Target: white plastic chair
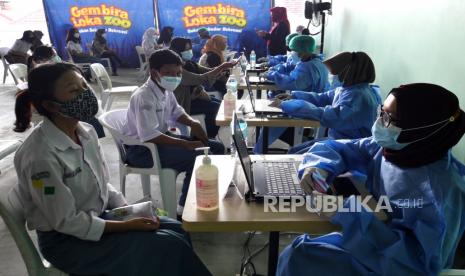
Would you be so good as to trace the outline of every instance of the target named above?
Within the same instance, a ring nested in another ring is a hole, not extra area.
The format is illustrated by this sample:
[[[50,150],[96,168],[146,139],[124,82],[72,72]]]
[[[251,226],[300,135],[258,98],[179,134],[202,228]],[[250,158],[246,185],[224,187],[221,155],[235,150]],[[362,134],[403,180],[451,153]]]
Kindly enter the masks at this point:
[[[176,123],[176,125],[175,127],[179,129],[180,134],[184,136],[189,136],[190,134],[190,127],[180,123]],[[204,114],[198,114],[196,115],[190,115],[193,119],[197,119],[200,123],[203,129],[206,131],[205,116]]]
[[[28,74],[26,65],[21,63],[16,63],[14,64],[10,64],[9,67],[10,72],[12,73],[15,84],[17,85],[21,83],[27,82],[27,76]]]
[[[7,60],[6,60],[4,55],[1,56],[2,61],[4,74],[3,77],[3,84],[5,83],[6,79],[6,78],[8,75],[9,68],[9,64]]]
[[[135,46],[136,51],[139,59],[139,73],[142,73],[143,71],[144,75],[148,68],[148,57],[145,56],[145,53],[142,47],[140,46]]]
[[[52,276],[64,276],[69,274],[67,274],[55,268],[48,262],[44,259],[42,259],[38,251],[34,245],[25,227],[25,220],[23,212],[23,207],[15,190],[13,188],[8,195],[8,200],[4,202],[0,201],[0,214],[6,225],[13,237],[23,259],[29,276],[43,276],[47,275]]]
[[[110,110],[114,97],[122,95],[131,95],[139,86],[128,86],[112,87],[112,83],[110,78],[108,74],[102,64],[96,63],[90,64],[92,75],[97,81],[98,86],[101,94],[102,105],[102,109],[106,111]],[[105,85],[102,83],[105,82]]]
[[[23,141],[17,140],[0,140],[0,160],[13,153],[21,146],[22,142]],[[1,175],[1,171],[0,169],[0,173]]]
[[[150,188],[150,175],[159,175],[159,179],[164,208],[168,213],[171,218],[176,218],[176,209],[177,203],[176,198],[176,178],[179,173],[175,169],[163,168],[162,169],[156,145],[152,143],[143,143],[135,139],[125,136],[120,132],[125,123],[127,111],[123,109],[107,112],[100,116],[99,120],[104,127],[110,132],[117,147],[120,156],[119,161],[120,187],[122,193],[125,194],[125,183],[126,175],[131,174],[140,174],[141,178],[143,194],[144,197],[151,197]],[[124,145],[135,145],[147,147],[150,151],[152,156],[153,164],[152,168],[139,168],[130,166],[124,162],[125,152]]]

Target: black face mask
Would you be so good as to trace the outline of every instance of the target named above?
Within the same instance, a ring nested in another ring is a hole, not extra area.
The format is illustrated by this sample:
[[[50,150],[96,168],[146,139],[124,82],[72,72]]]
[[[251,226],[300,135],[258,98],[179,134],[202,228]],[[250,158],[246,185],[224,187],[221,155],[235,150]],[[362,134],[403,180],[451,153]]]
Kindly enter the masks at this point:
[[[60,105],[60,112],[64,115],[84,122],[88,121],[97,114],[98,110],[98,102],[96,97],[93,92],[89,89],[87,89],[77,97],[73,99],[63,103],[59,103]]]

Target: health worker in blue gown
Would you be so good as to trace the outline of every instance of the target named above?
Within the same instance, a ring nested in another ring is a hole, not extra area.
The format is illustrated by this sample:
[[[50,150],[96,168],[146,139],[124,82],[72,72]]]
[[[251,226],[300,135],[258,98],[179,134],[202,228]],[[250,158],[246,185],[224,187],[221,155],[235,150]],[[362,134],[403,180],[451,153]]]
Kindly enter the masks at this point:
[[[386,198],[392,210],[387,221],[382,221],[362,206],[361,211],[321,213],[342,228],[341,232],[318,237],[306,234],[299,236],[280,254],[277,275],[373,275],[437,275],[442,269],[451,267],[459,240],[463,234],[465,226],[465,166],[451,154],[451,148],[459,142],[465,132],[465,113],[460,109],[457,97],[451,92],[442,87],[432,84],[419,83],[400,86],[392,90],[388,96],[372,129],[373,137],[356,140],[329,140],[313,145],[305,155],[299,170],[302,186],[308,194],[320,184],[321,178],[313,177],[316,172],[329,184],[341,173],[350,172],[365,180],[365,186],[376,199]],[[361,205],[352,196],[344,201],[344,207]]]

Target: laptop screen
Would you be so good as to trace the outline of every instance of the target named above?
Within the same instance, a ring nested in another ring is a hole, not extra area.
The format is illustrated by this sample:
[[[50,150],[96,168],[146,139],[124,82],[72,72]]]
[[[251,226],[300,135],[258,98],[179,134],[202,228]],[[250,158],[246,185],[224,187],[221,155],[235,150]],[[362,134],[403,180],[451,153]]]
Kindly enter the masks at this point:
[[[246,71],[246,74],[245,79],[247,88],[249,95],[250,100],[252,108],[252,112],[256,113],[255,106],[255,101],[250,83],[249,78],[249,76]]]
[[[246,146],[243,134],[240,127],[238,119],[234,112],[233,121],[232,135],[239,157],[240,161],[244,171],[245,176],[249,186],[249,190],[253,191],[253,184],[251,160],[247,150],[247,146]]]

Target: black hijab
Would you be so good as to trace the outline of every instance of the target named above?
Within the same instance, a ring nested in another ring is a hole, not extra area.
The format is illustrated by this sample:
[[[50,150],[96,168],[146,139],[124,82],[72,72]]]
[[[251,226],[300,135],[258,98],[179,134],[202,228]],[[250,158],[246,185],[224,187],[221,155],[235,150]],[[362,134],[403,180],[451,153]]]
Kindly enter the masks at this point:
[[[376,76],[375,73],[375,68],[373,62],[367,54],[363,52],[342,52],[324,61],[324,63],[332,74],[337,75],[342,84],[343,87],[347,87],[358,84],[363,83],[370,83],[374,82]]]
[[[383,149],[383,155],[387,160],[401,167],[417,167],[432,163],[443,158],[451,148],[459,142],[465,132],[465,117],[464,113],[460,108],[458,98],[453,93],[442,87],[437,85],[424,83],[416,83],[412,84],[404,85],[394,89],[390,93],[396,98],[397,108],[395,115],[397,126],[403,129],[409,129],[432,125],[432,126],[416,130],[406,131],[402,131],[397,140],[399,143],[408,143],[425,137],[425,139],[412,143],[400,150]],[[443,123],[436,124],[443,121]]]

